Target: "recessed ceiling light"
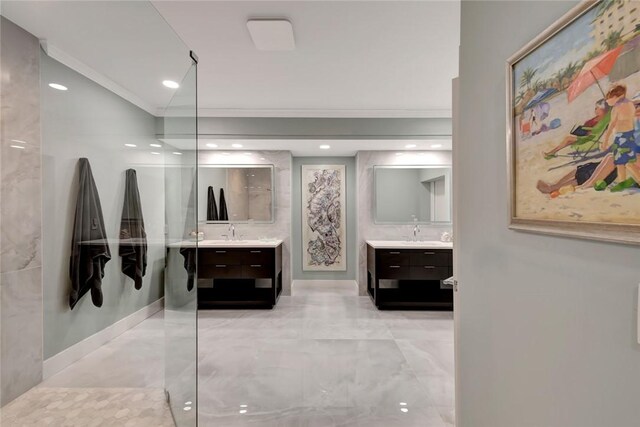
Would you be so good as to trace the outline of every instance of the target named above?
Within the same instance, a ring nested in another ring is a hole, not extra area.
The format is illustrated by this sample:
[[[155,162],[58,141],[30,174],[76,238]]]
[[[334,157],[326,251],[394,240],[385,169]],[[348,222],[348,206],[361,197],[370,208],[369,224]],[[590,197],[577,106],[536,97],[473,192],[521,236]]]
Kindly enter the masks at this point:
[[[135,144],[126,143],[125,145],[124,143],[124,146],[134,148],[138,146]]]
[[[27,144],[27,142],[22,140],[12,139],[11,141],[16,143],[23,144]]]
[[[241,148],[244,146],[241,144],[236,143],[231,145],[233,146],[231,147],[236,148]]]
[[[326,145],[327,144],[323,145],[320,145],[319,147],[320,149],[327,150],[331,148],[330,145]]]
[[[152,147],[159,148],[163,146],[160,144],[155,143],[151,143],[150,146]]]
[[[10,145],[10,147],[18,149],[25,149],[25,147],[24,146],[16,145]]]
[[[263,51],[290,51],[295,49],[295,41],[291,22],[285,19],[252,19],[247,21],[247,26],[252,40],[256,48]]]
[[[211,143],[207,143],[206,146],[210,148],[217,148],[218,146],[217,144]]]
[[[438,148],[442,148],[443,145],[441,144],[433,144],[432,143],[431,148],[437,149]]]
[[[193,408],[190,406],[186,406],[182,409],[187,412],[191,410]]]
[[[404,407],[400,409],[402,410],[401,411],[405,413],[409,412],[408,411],[408,409]]]
[[[65,91],[69,89],[67,87],[57,83],[49,83],[49,86],[54,89],[62,91]]]
[[[415,148],[416,148],[417,145],[415,144],[409,144],[404,147],[408,149]]]
[[[151,152],[152,155],[158,155],[161,153],[157,152]]]
[[[246,409],[243,409],[239,410],[240,415],[241,414],[243,414],[247,413],[247,410]]]
[[[182,155],[182,153],[180,152],[174,152],[171,154],[178,155]]]
[[[259,159],[263,161],[266,159],[262,157],[262,158]]]
[[[179,84],[177,82],[170,80],[164,80],[162,83],[165,87],[173,89],[175,89],[179,88]]]

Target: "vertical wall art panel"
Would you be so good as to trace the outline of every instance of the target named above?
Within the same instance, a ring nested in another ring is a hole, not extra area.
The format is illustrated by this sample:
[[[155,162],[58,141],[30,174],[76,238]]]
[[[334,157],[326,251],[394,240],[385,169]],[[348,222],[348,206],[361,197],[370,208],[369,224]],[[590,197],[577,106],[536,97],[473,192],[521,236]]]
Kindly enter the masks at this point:
[[[346,260],[345,169],[345,165],[302,165],[302,214],[303,270],[308,271],[345,271],[347,265]]]

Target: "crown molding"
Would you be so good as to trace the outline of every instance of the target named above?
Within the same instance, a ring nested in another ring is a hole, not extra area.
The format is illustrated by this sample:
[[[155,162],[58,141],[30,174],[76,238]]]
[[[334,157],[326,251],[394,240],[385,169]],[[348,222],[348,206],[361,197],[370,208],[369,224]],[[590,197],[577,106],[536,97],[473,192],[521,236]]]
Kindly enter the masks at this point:
[[[158,116],[158,112],[162,112],[164,110],[152,106],[133,93],[96,70],[50,43],[45,39],[41,39],[40,42],[41,47],[48,56],[68,67],[101,86],[126,100],[152,115]]]

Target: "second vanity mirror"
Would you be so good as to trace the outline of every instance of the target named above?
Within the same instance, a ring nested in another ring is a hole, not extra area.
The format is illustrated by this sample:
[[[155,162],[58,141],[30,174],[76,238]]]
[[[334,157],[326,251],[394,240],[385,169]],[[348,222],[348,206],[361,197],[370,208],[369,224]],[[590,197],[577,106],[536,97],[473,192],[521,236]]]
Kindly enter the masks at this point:
[[[198,177],[198,218],[200,222],[215,223],[226,223],[230,222],[239,223],[245,222],[270,223],[274,222],[274,165],[200,165]]]
[[[374,220],[376,224],[425,224],[438,223],[449,224],[452,220],[452,201],[451,166],[374,166]]]

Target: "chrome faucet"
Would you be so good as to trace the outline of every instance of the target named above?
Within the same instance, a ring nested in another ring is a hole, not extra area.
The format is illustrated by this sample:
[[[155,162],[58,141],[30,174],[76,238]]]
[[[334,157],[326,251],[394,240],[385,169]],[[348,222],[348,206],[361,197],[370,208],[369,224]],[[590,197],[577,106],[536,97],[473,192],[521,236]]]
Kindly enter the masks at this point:
[[[415,224],[413,230],[413,240],[414,242],[417,241],[417,234],[420,233],[420,226],[417,224]]]
[[[231,240],[234,241],[236,240],[235,227],[235,226],[232,222],[229,227],[229,231],[231,232]]]

